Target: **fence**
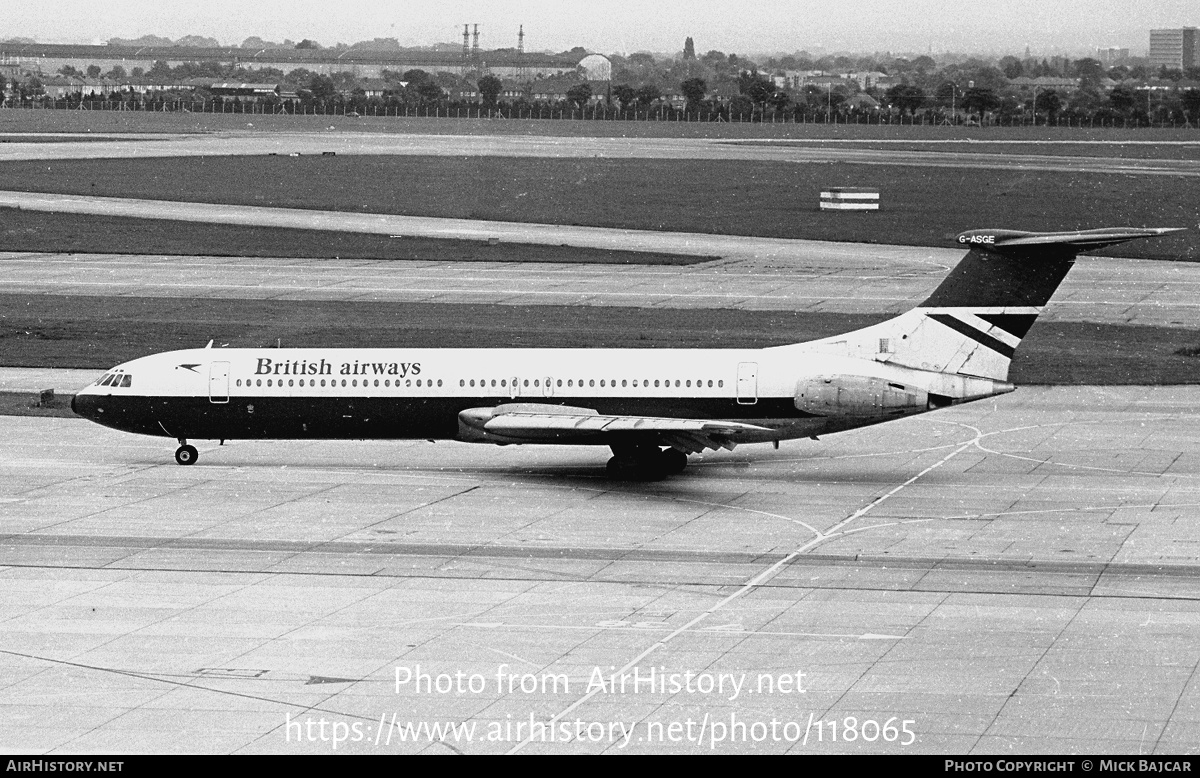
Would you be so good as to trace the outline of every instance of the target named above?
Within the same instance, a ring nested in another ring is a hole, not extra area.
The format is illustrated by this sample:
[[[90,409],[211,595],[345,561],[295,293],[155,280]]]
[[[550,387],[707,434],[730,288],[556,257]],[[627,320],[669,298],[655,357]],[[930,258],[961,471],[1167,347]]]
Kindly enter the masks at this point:
[[[340,102],[330,104],[290,102],[274,103],[228,100],[39,100],[5,100],[0,106],[15,109],[44,110],[72,110],[265,115],[330,116],[412,118],[447,118],[509,120],[519,119],[632,122],[724,122],[729,123],[930,126],[981,126],[977,123],[936,111],[907,114],[882,110],[822,111],[798,106],[788,109],[734,113],[726,109],[693,111],[667,106],[631,110],[614,108],[600,104],[582,109],[546,106],[485,108],[474,105],[443,104],[423,106],[392,105],[369,101],[364,103]],[[1145,117],[1085,116],[1031,116],[1027,114],[989,116],[982,123],[983,127],[1180,128],[1197,129],[1198,123],[1173,113],[1156,121]]]

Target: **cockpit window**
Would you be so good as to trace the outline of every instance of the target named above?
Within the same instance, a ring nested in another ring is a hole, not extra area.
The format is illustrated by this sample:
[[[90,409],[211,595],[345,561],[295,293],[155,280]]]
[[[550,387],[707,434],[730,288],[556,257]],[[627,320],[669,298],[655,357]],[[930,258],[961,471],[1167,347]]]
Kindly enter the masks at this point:
[[[105,374],[95,382],[94,386],[108,386],[122,388],[127,388],[131,387],[132,381],[132,375],[119,372],[110,372]]]

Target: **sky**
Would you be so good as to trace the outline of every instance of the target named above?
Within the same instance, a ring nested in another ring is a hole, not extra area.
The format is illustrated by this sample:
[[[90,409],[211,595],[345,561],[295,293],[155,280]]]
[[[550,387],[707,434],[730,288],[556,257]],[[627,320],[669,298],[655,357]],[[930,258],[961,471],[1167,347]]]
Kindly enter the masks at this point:
[[[461,42],[463,23],[479,24],[481,48],[516,47],[518,25],[524,25],[527,51],[563,51],[579,45],[599,53],[679,52],[687,35],[693,37],[698,54],[714,49],[750,55],[801,51],[1023,53],[1027,45],[1035,55],[1093,53],[1097,47],[1127,47],[1133,56],[1145,56],[1151,28],[1200,26],[1200,3],[1192,0],[995,0],[980,2],[944,0],[821,0],[659,0],[653,3],[630,0],[433,0],[208,0],[204,2],[167,0],[6,0],[0,19],[0,39],[23,37],[42,42],[101,43],[113,37],[134,38],[150,34],[176,39],[188,34],[216,38],[224,45],[237,45],[251,35],[274,41],[312,39],[326,46],[392,36],[405,46]]]

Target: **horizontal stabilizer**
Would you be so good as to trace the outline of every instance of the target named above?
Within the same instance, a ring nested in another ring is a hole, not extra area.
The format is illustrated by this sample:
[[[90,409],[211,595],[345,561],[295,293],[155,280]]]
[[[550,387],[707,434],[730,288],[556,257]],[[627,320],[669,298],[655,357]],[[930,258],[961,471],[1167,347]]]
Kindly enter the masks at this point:
[[[1090,230],[1042,233],[1010,230],[975,230],[964,232],[957,237],[958,243],[974,248],[1002,252],[1009,248],[1043,246],[1059,246],[1070,247],[1075,253],[1102,248],[1140,238],[1155,237],[1187,228],[1103,228]]]
[[[1026,307],[1041,308],[1046,304],[1067,273],[1079,253],[1138,239],[1154,237],[1177,231],[1183,228],[1106,228],[1102,229],[1062,232],[1034,232],[989,229],[967,231],[957,236],[956,242],[971,249],[921,306],[927,308],[962,307],[985,308]]]

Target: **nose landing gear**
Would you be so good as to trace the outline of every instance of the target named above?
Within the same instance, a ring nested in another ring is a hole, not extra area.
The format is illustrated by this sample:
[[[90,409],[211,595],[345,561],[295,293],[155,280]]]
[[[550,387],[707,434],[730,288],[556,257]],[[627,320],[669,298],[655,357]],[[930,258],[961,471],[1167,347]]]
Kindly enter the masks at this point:
[[[187,444],[186,439],[182,438],[178,439],[180,446],[175,453],[175,459],[178,464],[184,466],[194,464],[198,458],[198,452],[196,448]]]

